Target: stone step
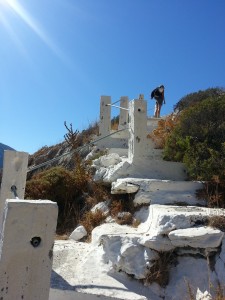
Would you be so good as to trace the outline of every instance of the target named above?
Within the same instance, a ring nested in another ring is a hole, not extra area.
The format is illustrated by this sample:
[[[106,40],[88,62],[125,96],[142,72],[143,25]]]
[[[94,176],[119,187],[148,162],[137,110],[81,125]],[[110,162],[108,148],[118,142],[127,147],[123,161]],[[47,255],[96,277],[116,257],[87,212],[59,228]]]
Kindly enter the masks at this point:
[[[135,205],[149,204],[178,205],[186,206],[190,205],[205,206],[206,204],[205,199],[199,199],[196,194],[198,190],[204,189],[203,183],[198,181],[180,181],[160,180],[150,179],[128,178],[121,178],[116,181],[112,183],[111,193],[114,194],[136,193],[134,201]]]

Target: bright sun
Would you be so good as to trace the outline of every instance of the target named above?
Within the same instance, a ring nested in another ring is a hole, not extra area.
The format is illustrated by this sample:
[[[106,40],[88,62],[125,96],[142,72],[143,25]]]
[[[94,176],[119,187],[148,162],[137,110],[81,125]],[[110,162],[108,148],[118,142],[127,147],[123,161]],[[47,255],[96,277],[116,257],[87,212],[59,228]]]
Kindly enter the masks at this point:
[[[59,58],[63,59],[64,55],[63,54],[60,50],[51,40],[48,36],[41,28],[39,25],[33,18],[25,8],[19,2],[19,0],[0,0],[0,22],[10,34],[13,39],[17,39],[17,34],[15,33],[16,29],[15,26],[10,25],[13,23],[12,19],[8,13],[9,11],[13,12],[14,17],[16,14],[22,22],[23,21],[31,30],[34,33],[44,42],[46,46],[54,52]]]

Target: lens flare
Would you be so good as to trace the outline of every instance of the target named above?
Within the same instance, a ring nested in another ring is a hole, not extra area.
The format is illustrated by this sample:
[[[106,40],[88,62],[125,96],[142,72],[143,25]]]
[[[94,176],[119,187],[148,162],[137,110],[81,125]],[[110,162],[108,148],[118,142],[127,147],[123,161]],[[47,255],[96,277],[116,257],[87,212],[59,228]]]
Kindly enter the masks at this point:
[[[62,60],[65,62],[68,62],[67,59],[62,52],[53,42],[48,36],[37,22],[32,17],[25,9],[17,0],[0,0],[0,21],[6,29],[8,32],[10,28],[10,34],[11,38],[13,36],[12,31],[13,26],[10,26],[10,18],[8,14],[7,10],[10,10],[20,18],[45,44],[52,52]]]

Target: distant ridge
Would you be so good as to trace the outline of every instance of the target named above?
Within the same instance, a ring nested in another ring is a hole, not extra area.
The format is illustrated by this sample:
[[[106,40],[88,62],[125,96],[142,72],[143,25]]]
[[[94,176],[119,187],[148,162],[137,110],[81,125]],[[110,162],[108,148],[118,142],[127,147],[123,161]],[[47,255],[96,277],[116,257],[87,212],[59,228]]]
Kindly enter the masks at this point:
[[[11,147],[6,145],[2,143],[0,143],[0,168],[3,168],[3,164],[4,150],[16,150],[12,148]]]

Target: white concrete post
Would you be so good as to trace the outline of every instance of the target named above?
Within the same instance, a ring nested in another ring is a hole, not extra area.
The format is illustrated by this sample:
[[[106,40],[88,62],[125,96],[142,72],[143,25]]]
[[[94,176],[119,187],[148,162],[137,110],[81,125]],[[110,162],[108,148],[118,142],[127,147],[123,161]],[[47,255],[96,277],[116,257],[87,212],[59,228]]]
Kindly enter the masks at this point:
[[[28,158],[28,153],[22,152],[13,151],[5,150],[4,152],[3,169],[3,173],[1,186],[0,197],[0,230],[1,232],[1,227],[3,220],[3,212],[5,204],[6,199],[12,199],[17,197],[21,199],[24,199],[27,172]],[[14,191],[13,188],[11,188],[14,187]]]
[[[0,299],[9,300],[16,300],[20,299],[29,300],[48,300],[50,285],[50,279],[52,267],[53,245],[56,226],[58,209],[56,203],[46,200],[16,200],[6,200],[4,215],[3,229],[0,244]]]
[[[122,129],[126,127],[128,122],[128,110],[120,109],[119,122],[119,124],[118,129]],[[122,96],[120,99],[120,107],[122,107],[126,109],[128,109],[128,107],[129,101],[127,96]]]
[[[101,96],[100,103],[100,114],[99,131],[99,135],[102,136],[102,137],[107,135],[110,134],[111,128],[111,106],[108,104],[111,104],[111,97],[109,96]]]
[[[138,100],[136,99],[129,102],[129,124],[130,130],[129,130],[128,153],[128,157],[130,161],[131,162],[132,162],[136,159],[147,156],[147,155],[149,151],[147,144],[147,104],[145,100]]]

